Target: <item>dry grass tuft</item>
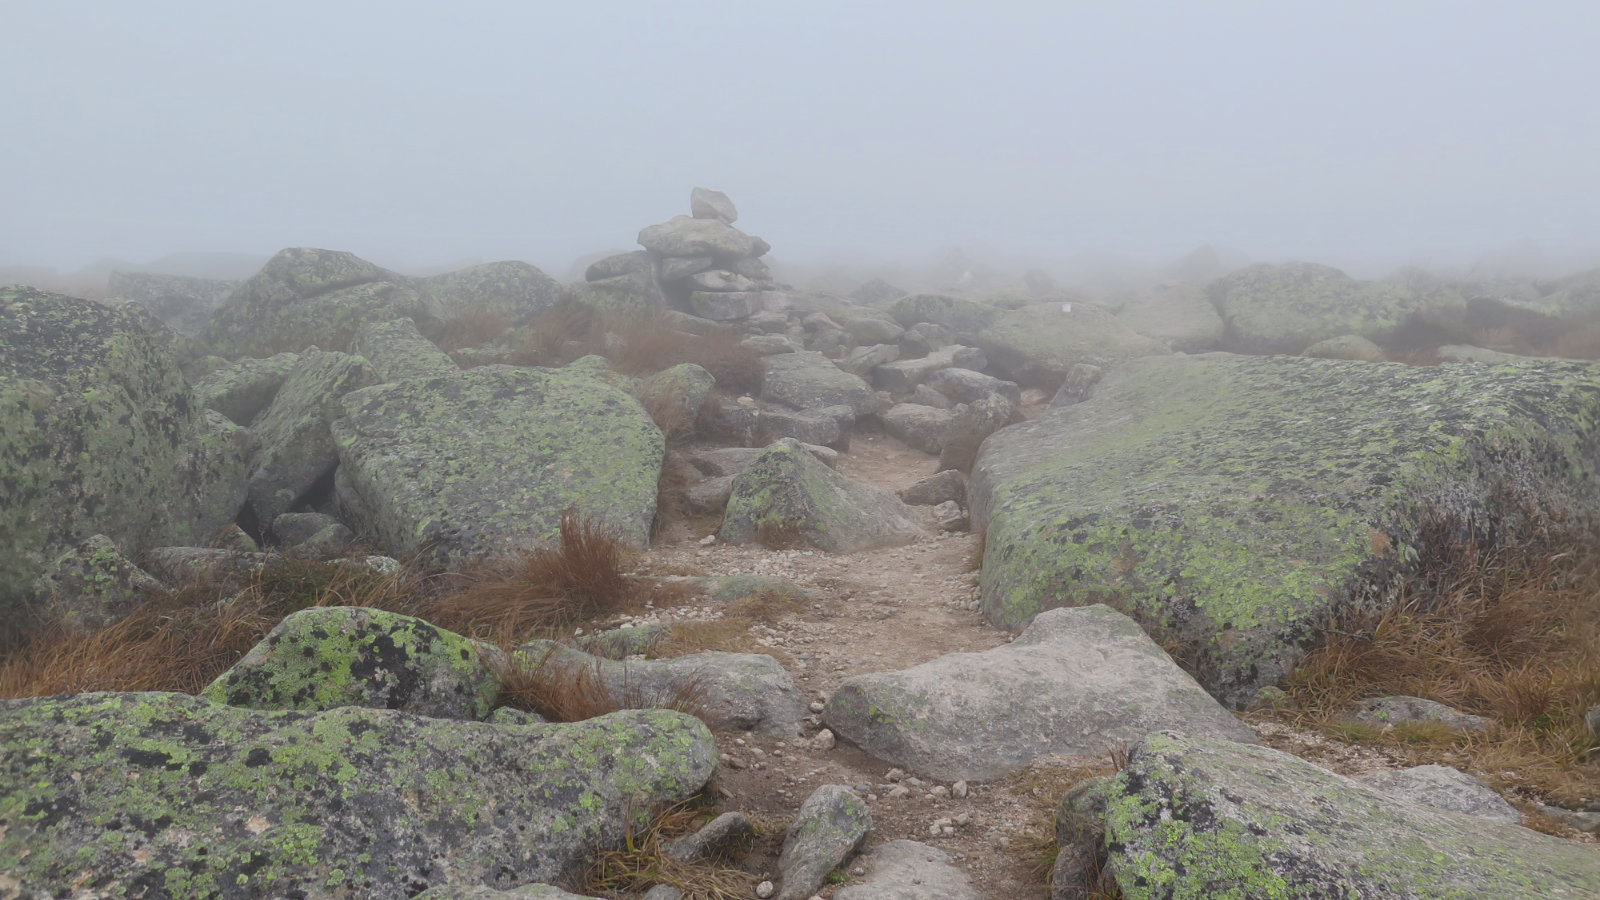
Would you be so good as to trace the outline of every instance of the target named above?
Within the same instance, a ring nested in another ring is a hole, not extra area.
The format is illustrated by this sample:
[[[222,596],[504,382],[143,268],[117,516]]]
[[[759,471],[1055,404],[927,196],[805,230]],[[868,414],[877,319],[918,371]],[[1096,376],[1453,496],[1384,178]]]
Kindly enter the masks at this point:
[[[482,346],[502,337],[510,327],[502,313],[486,309],[475,307],[462,310],[451,318],[436,323],[431,326],[426,336],[443,351]]]
[[[1600,543],[1589,533],[1550,536],[1517,546],[1486,547],[1447,523],[1435,522],[1425,529],[1420,566],[1389,607],[1351,616],[1330,625],[1324,645],[1307,656],[1285,685],[1291,702],[1285,710],[1261,713],[1318,728],[1343,739],[1384,743],[1418,763],[1441,761],[1487,774],[1493,787],[1531,790],[1564,804],[1595,798],[1600,781],[1600,763],[1582,717],[1600,698]],[[1486,733],[1455,733],[1436,725],[1411,725],[1375,730],[1343,721],[1351,706],[1361,699],[1395,694],[1425,697],[1492,720]]]
[[[675,622],[665,635],[654,647],[653,654],[659,657],[672,657],[713,650],[728,652],[767,654],[787,665],[790,659],[782,649],[761,644],[749,633],[756,624],[774,625],[785,615],[799,612],[806,608],[808,600],[791,592],[764,589],[729,602],[723,608],[719,619]]]
[[[644,322],[642,327],[631,323],[623,333],[623,346],[611,356],[614,366],[624,374],[649,375],[681,363],[693,363],[705,369],[714,377],[717,388],[736,396],[740,394],[759,395],[763,384],[764,366],[760,354],[741,345],[742,336],[732,329],[724,326],[713,328],[703,335],[694,335],[664,327],[659,323]]]
[[[775,550],[801,549],[808,546],[802,529],[798,523],[792,520],[766,519],[758,525],[755,542],[765,548]]]
[[[665,697],[627,684],[615,693],[605,684],[601,674],[601,660],[581,664],[561,661],[561,647],[551,646],[531,657],[528,653],[508,653],[493,666],[502,689],[498,704],[538,714],[552,721],[565,722],[581,721],[625,709],[668,709],[694,716],[715,730],[721,725],[708,710],[706,684],[694,678],[676,684]]]
[[[1021,850],[1034,860],[1029,872],[1040,882],[1048,883],[1060,849],[1056,842],[1056,813],[1062,799],[1069,789],[1088,778],[1114,775],[1126,764],[1126,754],[1120,751],[1102,758],[1080,757],[1046,757],[1002,782],[1002,786],[1025,800],[1029,818],[1020,838]],[[1094,894],[1095,890],[1117,890],[1109,876],[1103,879],[1096,877],[1087,887],[1091,896],[1117,897],[1115,893]]]
[[[664,848],[676,837],[692,833],[714,816],[715,811],[698,806],[691,801],[659,812],[640,833],[629,830],[622,850],[600,852],[574,889],[585,894],[639,894],[658,884],[670,885],[680,891],[687,900],[743,900],[753,894],[754,878],[718,859],[688,864],[667,855]]]

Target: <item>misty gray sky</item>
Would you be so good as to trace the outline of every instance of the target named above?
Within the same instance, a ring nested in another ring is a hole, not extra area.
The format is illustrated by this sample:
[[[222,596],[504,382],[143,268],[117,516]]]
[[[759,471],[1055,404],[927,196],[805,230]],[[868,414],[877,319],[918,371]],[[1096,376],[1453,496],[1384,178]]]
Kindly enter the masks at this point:
[[[1259,256],[1445,258],[1531,241],[1553,249],[1600,248],[1600,4],[1581,2],[811,2],[224,2],[0,0],[0,104],[7,128],[0,150],[0,264],[81,265],[109,255],[141,262],[176,251],[270,252],[298,244],[344,249],[395,264],[520,257],[560,274],[578,254],[632,246],[639,228],[686,211],[694,184],[726,190],[740,207],[740,226],[771,241],[777,258],[813,258],[837,251],[918,256],[954,244],[1050,258],[1106,250],[1158,258],[1213,242]]]

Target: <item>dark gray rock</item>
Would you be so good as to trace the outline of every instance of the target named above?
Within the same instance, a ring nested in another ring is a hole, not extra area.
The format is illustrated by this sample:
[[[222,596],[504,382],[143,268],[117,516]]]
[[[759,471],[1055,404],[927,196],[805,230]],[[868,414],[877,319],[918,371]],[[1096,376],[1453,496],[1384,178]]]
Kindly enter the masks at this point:
[[[925,383],[937,372],[947,368],[958,367],[976,370],[984,368],[986,361],[981,351],[959,345],[951,345],[939,349],[919,358],[903,359],[880,366],[874,370],[874,383],[878,388],[898,394],[910,392],[918,385]]]
[[[899,360],[900,348],[894,344],[873,344],[868,346],[858,346],[846,354],[837,364],[839,368],[857,377],[868,378],[875,367]]]
[[[1095,875],[1102,870],[1106,861],[1105,836],[1105,813],[1110,791],[1110,777],[1096,776],[1079,782],[1068,789],[1058,805],[1055,820],[1055,836],[1058,850],[1055,862],[1052,867],[1050,900],[1090,900],[1089,886]]]
[[[943,449],[946,430],[959,414],[956,410],[922,406],[911,403],[902,403],[894,406],[879,416],[885,433],[924,453],[936,455]]]
[[[906,402],[924,406],[928,406],[939,409],[951,409],[955,404],[944,394],[925,384],[919,384],[913,389]]]
[[[984,441],[1003,428],[1023,421],[1021,413],[1011,401],[998,394],[993,394],[958,409],[943,434],[938,469],[955,469],[965,473],[972,470]]]
[[[789,410],[774,406],[763,410],[761,421],[766,435],[774,439],[792,438],[808,445],[818,445],[842,451],[848,451],[856,416],[851,406],[840,405],[811,410]]]
[[[719,815],[696,832],[673,841],[665,849],[665,854],[683,863],[693,863],[719,855],[730,853],[751,842],[756,834],[753,823],[745,814],[735,811]]]
[[[959,470],[947,469],[922,479],[898,493],[902,500],[911,505],[937,505],[946,501],[965,502],[967,478]]]
[[[765,357],[762,399],[798,409],[805,409],[841,405],[851,406],[858,418],[876,411],[877,401],[871,388],[860,378],[843,371],[819,352],[799,352]]]
[[[1078,362],[1068,367],[1061,383],[1050,400],[1049,406],[1053,408],[1081,403],[1091,397],[1094,389],[1104,375],[1105,370],[1098,366]]]
[[[973,403],[995,393],[1014,403],[1020,405],[1020,388],[1016,383],[996,378],[969,369],[952,367],[935,372],[927,381],[928,386],[944,394],[955,403]]]
[[[250,428],[258,450],[252,454],[248,499],[258,522],[269,523],[298,505],[314,485],[331,473],[339,461],[329,423],[345,414],[340,401],[345,394],[375,383],[376,375],[362,357],[312,349],[304,353],[268,409]]]

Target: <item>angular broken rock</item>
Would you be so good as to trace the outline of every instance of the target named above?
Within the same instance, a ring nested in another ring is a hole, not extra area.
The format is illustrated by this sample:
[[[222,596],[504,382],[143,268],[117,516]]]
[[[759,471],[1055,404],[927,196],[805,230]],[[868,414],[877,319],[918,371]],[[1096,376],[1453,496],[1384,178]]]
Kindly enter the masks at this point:
[[[798,541],[827,551],[844,553],[866,548],[907,544],[923,534],[915,513],[889,491],[856,482],[827,467],[793,439],[783,439],[766,448],[736,477],[718,537],[731,543]]]
[[[730,225],[738,219],[736,207],[728,196],[723,192],[695,186],[691,193],[690,203],[692,217],[698,219],[716,219]]]
[[[821,886],[828,873],[845,861],[864,841],[872,826],[872,817],[864,801],[848,789],[837,785],[823,785],[815,790],[804,802],[787,832],[778,865],[782,884],[775,900],[806,900]]]
[[[847,678],[826,704],[822,719],[835,733],[878,758],[940,780],[988,779],[1023,769],[1039,757],[1052,754],[1101,755],[1127,747],[1152,730],[1171,726],[1236,741],[1254,740],[1253,732],[1217,703],[1129,618],[1101,604],[1043,612],[1012,643],[981,653],[955,653],[909,669]]]

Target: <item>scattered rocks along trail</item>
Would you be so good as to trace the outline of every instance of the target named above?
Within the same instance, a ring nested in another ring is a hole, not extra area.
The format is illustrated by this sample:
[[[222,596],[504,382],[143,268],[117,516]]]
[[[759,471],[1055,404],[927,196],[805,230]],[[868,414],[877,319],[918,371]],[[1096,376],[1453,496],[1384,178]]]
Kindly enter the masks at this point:
[[[751,639],[780,659],[813,706],[802,739],[785,741],[730,734],[718,738],[723,761],[717,780],[725,808],[785,821],[814,789],[828,783],[853,787],[867,799],[874,819],[870,845],[902,838],[930,843],[945,851],[986,897],[1047,897],[1044,874],[1033,872],[1041,857],[1029,835],[1040,832],[1060,796],[1033,771],[993,782],[967,785],[942,784],[900,772],[841,741],[831,748],[818,740],[820,703],[851,675],[908,668],[954,652],[980,652],[1005,644],[1011,636],[984,623],[976,609],[976,577],[970,563],[981,541],[971,534],[939,534],[929,507],[920,507],[927,533],[909,546],[833,555],[819,550],[768,550],[752,545],[700,544],[698,534],[656,545],[643,568],[655,571],[695,571],[714,576],[755,575],[786,579],[809,591],[809,601],[752,628]],[[938,459],[881,434],[858,434],[837,467],[850,478],[897,491],[934,472]],[[760,846],[750,862],[764,878],[777,874]],[[1091,768],[1106,760],[1060,760],[1063,766]],[[675,618],[673,609],[661,609],[660,619]]]

